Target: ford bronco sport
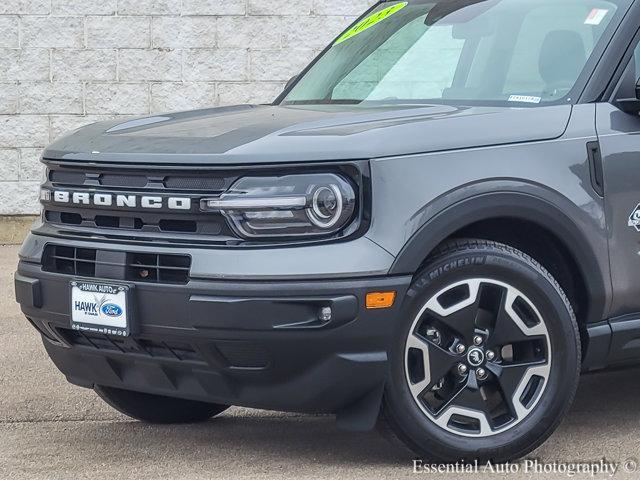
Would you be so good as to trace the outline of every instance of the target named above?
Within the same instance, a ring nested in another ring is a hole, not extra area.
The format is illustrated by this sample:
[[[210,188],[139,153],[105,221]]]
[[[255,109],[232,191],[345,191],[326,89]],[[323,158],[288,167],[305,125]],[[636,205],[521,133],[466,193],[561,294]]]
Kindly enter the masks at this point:
[[[339,427],[355,430],[382,428],[430,460],[489,459],[497,461],[524,456],[551,435],[572,403],[580,372],[640,361],[640,32],[640,2],[629,0],[395,0],[379,2],[329,45],[271,104],[225,107],[97,123],[78,130],[52,144],[42,155],[48,172],[40,194],[43,215],[23,244],[14,286],[24,314],[42,336],[47,354],[71,383],[93,389],[110,405],[131,417],[150,422],[202,422],[233,405],[290,411],[335,413]]]

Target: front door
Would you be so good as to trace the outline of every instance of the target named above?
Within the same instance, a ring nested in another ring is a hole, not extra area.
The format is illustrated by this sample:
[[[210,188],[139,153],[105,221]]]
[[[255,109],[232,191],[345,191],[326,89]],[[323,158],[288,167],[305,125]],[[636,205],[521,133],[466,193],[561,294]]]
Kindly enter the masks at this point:
[[[640,312],[640,115],[626,113],[611,103],[599,103],[596,107],[596,124],[600,145],[604,177],[606,215],[609,237],[610,262],[614,294],[611,317]],[[627,66],[617,93],[617,98],[628,98],[635,95],[635,84],[640,75],[640,45]]]

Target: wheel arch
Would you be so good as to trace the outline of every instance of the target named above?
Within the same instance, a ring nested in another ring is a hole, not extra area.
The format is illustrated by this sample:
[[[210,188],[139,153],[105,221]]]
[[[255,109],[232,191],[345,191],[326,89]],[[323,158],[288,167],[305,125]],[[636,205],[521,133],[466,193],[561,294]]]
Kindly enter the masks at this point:
[[[603,272],[598,263],[596,254],[586,235],[571,217],[556,204],[533,194],[520,192],[492,192],[477,195],[460,201],[440,211],[420,227],[404,246],[396,258],[390,270],[390,274],[415,274],[434,251],[443,241],[462,236],[471,226],[487,221],[525,222],[545,232],[562,246],[565,254],[578,269],[578,276],[584,287],[584,311],[579,322],[583,324],[601,321],[605,315],[607,292],[604,281],[608,272]],[[500,241],[500,238],[487,238]]]

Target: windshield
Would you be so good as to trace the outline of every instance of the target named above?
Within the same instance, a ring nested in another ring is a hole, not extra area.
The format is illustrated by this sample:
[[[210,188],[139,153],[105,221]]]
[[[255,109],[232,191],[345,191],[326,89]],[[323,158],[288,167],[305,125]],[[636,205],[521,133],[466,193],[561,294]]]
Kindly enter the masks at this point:
[[[340,36],[295,85],[281,103],[286,104],[441,103],[539,104],[569,100],[568,96],[608,26],[618,22],[617,16],[623,13],[622,0],[445,0],[439,2],[414,0],[407,2],[390,1],[379,4],[360,21]]]

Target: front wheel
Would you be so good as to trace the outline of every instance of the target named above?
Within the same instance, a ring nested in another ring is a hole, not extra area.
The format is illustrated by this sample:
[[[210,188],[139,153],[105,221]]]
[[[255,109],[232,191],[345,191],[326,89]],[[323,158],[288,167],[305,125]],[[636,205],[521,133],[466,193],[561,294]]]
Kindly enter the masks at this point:
[[[203,422],[225,411],[229,406],[150,394],[97,385],[94,389],[100,398],[116,410],[130,417],[143,422],[158,424],[189,423]]]
[[[579,375],[580,343],[577,325],[570,303],[554,278],[540,265],[525,254],[507,245],[481,240],[456,241],[441,249],[414,281],[405,300],[404,310],[391,353],[391,372],[387,384],[382,418],[395,435],[423,458],[436,461],[481,460],[504,461],[520,458],[541,444],[559,424],[574,397]]]

